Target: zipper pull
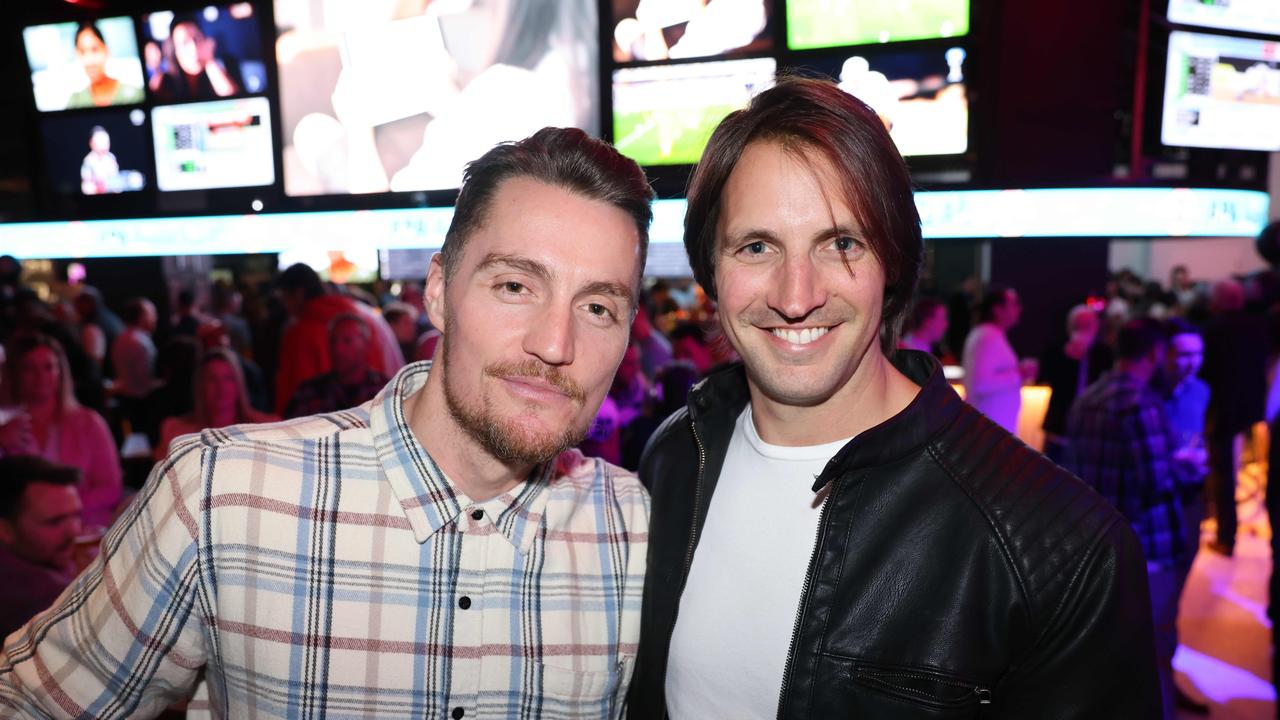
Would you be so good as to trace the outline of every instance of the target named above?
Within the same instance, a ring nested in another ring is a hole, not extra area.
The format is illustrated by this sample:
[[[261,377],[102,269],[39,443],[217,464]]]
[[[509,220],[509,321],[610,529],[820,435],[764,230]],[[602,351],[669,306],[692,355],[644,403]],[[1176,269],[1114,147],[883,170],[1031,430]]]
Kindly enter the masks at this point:
[[[987,705],[991,704],[991,693],[989,689],[982,687],[975,687],[974,692],[978,697],[980,705]]]

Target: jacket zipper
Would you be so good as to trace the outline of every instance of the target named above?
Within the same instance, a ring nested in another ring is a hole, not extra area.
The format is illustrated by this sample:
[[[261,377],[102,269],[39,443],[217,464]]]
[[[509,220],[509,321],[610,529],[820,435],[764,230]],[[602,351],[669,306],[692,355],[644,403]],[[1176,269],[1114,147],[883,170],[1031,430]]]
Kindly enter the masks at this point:
[[[783,680],[779,696],[777,715],[779,720],[783,719],[783,712],[794,672],[794,657],[802,619],[805,614],[809,600],[810,589],[815,572],[816,557],[819,549],[823,543],[827,529],[828,510],[839,487],[839,477],[832,481],[831,491],[823,501],[819,519],[819,528],[815,541],[802,589],[801,602],[797,612],[785,665]]]
[[[705,449],[697,430],[695,421],[690,416],[689,423],[698,451],[698,469],[695,490],[692,521],[682,577],[675,600],[676,606],[675,611],[676,615],[673,619],[669,629],[667,641],[668,659],[676,621],[678,617],[679,603],[686,585],[696,544],[698,518],[705,466]],[[664,707],[664,717],[669,717]]]
[[[978,699],[979,705],[987,705],[991,703],[991,689],[981,686],[974,686],[962,682],[945,680],[924,674],[905,672],[872,672],[858,672],[863,676],[885,685],[893,687],[910,694],[926,696],[929,694],[908,686],[898,685],[888,681],[888,678],[896,678],[915,679],[936,682],[971,691]]]

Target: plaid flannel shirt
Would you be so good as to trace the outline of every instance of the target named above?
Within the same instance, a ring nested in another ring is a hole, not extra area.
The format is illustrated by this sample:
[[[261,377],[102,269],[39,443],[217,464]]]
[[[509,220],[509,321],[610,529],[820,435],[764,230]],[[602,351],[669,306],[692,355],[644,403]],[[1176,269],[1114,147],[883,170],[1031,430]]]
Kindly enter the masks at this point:
[[[102,554],[49,609],[8,638],[0,662],[0,716],[110,718],[155,716],[201,681],[209,699],[191,705],[216,717],[598,718],[620,716],[635,654],[647,542],[648,498],[638,481],[624,471],[569,451],[503,496],[474,503],[447,479],[410,432],[401,402],[425,384],[429,362],[404,368],[377,398],[355,410],[273,424],[213,430],[181,439],[104,541]]]
[[[1173,459],[1178,444],[1161,399],[1154,391],[1124,372],[1110,371],[1089,387],[1076,401],[1069,414],[1067,428],[1069,444],[1064,465],[1115,506],[1129,521],[1139,537],[1148,561],[1167,565],[1185,558],[1188,551],[1182,536],[1183,519],[1180,498],[1181,485],[1196,482],[1191,467]]]

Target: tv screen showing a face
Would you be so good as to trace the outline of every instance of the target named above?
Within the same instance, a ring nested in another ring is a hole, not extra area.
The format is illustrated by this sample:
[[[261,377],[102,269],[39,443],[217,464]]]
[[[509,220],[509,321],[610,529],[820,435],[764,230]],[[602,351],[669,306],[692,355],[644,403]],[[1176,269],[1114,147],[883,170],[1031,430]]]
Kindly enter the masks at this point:
[[[965,79],[966,49],[957,47],[895,51],[878,48],[851,49],[846,53],[835,53],[805,61],[802,67],[830,76],[838,82],[840,87],[869,105],[881,117],[902,156],[950,155],[964,153],[968,148],[969,111]]]
[[[787,44],[791,50],[802,50],[877,43],[959,37],[969,32],[969,0],[787,0]]]
[[[773,85],[777,62],[772,57],[617,69],[613,74],[613,117],[614,145],[622,153],[643,165],[679,165],[696,163],[713,131],[724,117],[747,104],[754,95]]]
[[[127,109],[121,108],[85,113],[50,115],[42,117],[40,121],[43,138],[45,167],[51,191],[61,195],[108,195],[145,189],[150,171],[150,156],[145,129],[145,112],[139,108]]]
[[[23,31],[23,39],[30,70],[36,107],[40,112],[134,104],[142,101],[144,81],[133,21],[126,17],[111,17],[83,23],[68,22],[27,27]]]
[[[546,126],[574,126],[598,136],[598,25],[596,0],[523,0],[519,2],[348,3],[275,0],[285,190],[290,196],[446,189],[460,186],[464,166],[501,142],[521,139]]]
[[[1167,16],[1170,22],[1211,28],[1280,36],[1280,4],[1273,0],[1169,0]]]
[[[162,191],[174,191],[271,185],[275,178],[269,101],[264,97],[252,97],[154,108],[151,120],[155,153],[157,187]]]
[[[143,17],[144,54],[148,89],[154,101],[163,103],[211,100],[266,92],[267,75],[261,49],[261,31],[254,5],[244,2],[186,12],[154,12]]]
[[[612,19],[613,57],[616,62],[653,61],[710,57],[772,49],[771,0],[713,0],[709,2],[682,0],[612,0],[613,15]]]
[[[1269,151],[1280,151],[1280,43],[1276,42],[1174,31],[1169,38],[1161,129],[1161,143],[1174,146]]]

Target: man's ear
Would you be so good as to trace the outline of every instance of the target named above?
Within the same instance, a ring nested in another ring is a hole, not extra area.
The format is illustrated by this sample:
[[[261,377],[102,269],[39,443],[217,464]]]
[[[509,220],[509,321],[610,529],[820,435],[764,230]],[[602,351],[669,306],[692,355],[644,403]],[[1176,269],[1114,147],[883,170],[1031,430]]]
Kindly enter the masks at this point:
[[[445,303],[445,270],[443,264],[442,254],[438,252],[432,256],[429,266],[424,293],[424,308],[433,327],[443,332],[445,325],[446,310]]]

